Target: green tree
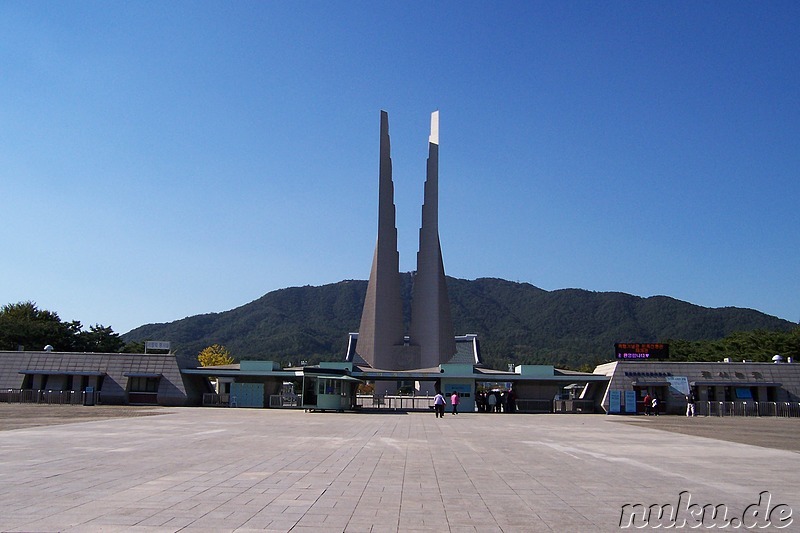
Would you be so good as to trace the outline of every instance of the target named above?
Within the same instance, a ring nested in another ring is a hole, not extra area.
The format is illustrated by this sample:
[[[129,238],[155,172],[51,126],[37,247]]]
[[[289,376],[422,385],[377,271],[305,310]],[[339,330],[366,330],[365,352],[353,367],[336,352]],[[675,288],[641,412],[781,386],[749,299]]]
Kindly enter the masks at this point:
[[[121,353],[134,353],[139,354],[144,353],[145,349],[145,341],[132,341],[127,343],[126,343],[124,347],[122,348]]]
[[[234,360],[227,348],[218,344],[214,344],[202,350],[198,355],[199,364],[204,367],[226,365],[234,363]]]
[[[67,351],[73,348],[74,337],[76,330],[80,332],[80,323],[63,323],[56,313],[39,309],[34,302],[28,301],[4,305],[0,310],[0,348],[6,350],[16,350],[20,345],[28,349],[41,350],[47,345],[51,345],[57,350]]]
[[[670,359],[676,361],[720,361],[727,357],[734,361],[743,360],[750,360],[758,362],[770,362],[774,355],[778,354],[783,356],[796,358],[800,357],[800,326],[790,331],[776,331],[760,329],[748,331],[735,332],[719,340],[686,341],[682,340],[670,340]]]
[[[29,350],[41,350],[49,344],[57,351],[111,352],[115,353],[120,351],[125,343],[111,328],[97,324],[84,331],[79,321],[63,322],[56,312],[39,309],[34,302],[28,301],[4,305],[0,310],[0,350],[15,350],[22,346]]]
[[[121,339],[119,334],[113,332],[112,328],[98,324],[89,327],[89,331],[81,331],[77,334],[76,343],[81,351],[101,353],[117,353],[121,351],[126,343]]]

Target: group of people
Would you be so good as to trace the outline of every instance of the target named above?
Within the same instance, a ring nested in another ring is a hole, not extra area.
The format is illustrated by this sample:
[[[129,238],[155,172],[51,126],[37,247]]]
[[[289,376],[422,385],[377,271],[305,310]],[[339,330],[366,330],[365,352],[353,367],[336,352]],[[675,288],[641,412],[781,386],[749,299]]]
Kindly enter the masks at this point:
[[[660,402],[656,395],[647,394],[643,399],[645,414],[649,416],[652,415],[659,416]],[[686,414],[687,417],[692,417],[696,416],[695,411],[695,407],[696,399],[694,393],[690,390],[688,394],[685,397],[687,403]]]
[[[438,391],[434,398],[434,409],[437,418],[444,418],[445,410],[446,401],[444,395]],[[460,402],[460,395],[456,390],[450,397],[450,401],[452,408],[452,415],[458,415],[458,406]]]
[[[512,388],[507,391],[494,390],[490,391],[479,391],[476,395],[476,405],[478,412],[503,412],[512,413],[516,411],[516,395]]]
[[[508,412],[513,413],[516,409],[516,396],[512,388],[507,391],[479,391],[476,395],[476,405],[478,412]],[[434,398],[433,406],[437,418],[444,417],[447,401],[441,392],[437,392]],[[457,416],[460,402],[460,396],[458,392],[453,392],[450,396],[450,404],[452,407],[452,414]]]
[[[659,399],[654,395],[646,394],[643,400],[644,405],[645,415],[649,416],[653,415],[658,416],[659,414]]]

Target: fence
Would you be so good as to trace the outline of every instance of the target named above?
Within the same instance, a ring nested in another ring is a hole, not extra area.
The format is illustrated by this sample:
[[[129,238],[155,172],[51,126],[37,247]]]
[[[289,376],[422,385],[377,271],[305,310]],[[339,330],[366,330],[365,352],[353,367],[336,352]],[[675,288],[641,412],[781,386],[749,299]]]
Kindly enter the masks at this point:
[[[229,405],[230,395],[231,394],[203,393],[202,406],[217,407],[226,407]]]
[[[54,405],[94,405],[100,402],[100,392],[49,390],[15,389],[8,389],[4,391],[0,391],[0,402],[9,403],[36,403]]]
[[[800,417],[800,402],[696,402],[696,414],[700,416],[711,416]],[[357,395],[357,406],[361,408],[412,411],[429,411],[433,403],[433,396],[373,395]],[[67,404],[82,404],[86,393],[71,391],[0,390],[0,402]],[[522,413],[595,413],[595,406],[593,400],[546,400],[516,399],[516,411]],[[302,406],[299,396],[271,395],[269,404],[270,408],[298,408]],[[229,406],[229,394],[207,394],[203,395],[203,406]],[[99,393],[95,393],[95,402],[99,401]]]
[[[593,400],[587,400],[576,399],[572,400],[553,400],[553,412],[558,413],[595,413],[595,404]]]
[[[302,406],[300,396],[296,395],[271,395],[270,398],[269,408],[298,408]]]
[[[434,396],[412,396],[396,395],[392,396],[388,395],[357,395],[356,404],[362,408],[367,408],[397,410],[411,411],[416,410],[432,410]]]
[[[765,416],[788,417],[800,417],[800,402],[757,402],[753,401],[731,402],[715,402],[707,401],[705,402],[696,402],[695,409],[697,415],[710,416]]]
[[[516,411],[522,413],[549,413],[553,412],[554,405],[552,400],[532,399],[516,399],[515,403]],[[502,407],[505,413],[505,406]]]
[[[426,411],[432,409],[433,401],[433,396],[421,396],[357,395],[357,406],[364,408],[400,410],[409,411]],[[523,399],[516,399],[516,412],[525,413],[549,413],[553,412],[576,413],[594,413],[594,402],[590,400],[571,400],[558,402],[558,406],[551,400]]]

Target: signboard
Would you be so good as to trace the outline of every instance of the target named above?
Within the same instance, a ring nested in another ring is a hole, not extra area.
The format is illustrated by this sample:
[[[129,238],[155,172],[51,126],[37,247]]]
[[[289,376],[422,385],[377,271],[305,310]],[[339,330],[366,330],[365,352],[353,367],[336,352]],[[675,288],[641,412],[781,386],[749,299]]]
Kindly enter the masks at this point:
[[[678,391],[681,395],[685,396],[689,396],[689,383],[687,377],[674,376],[668,376],[664,379],[670,384],[670,388]]]
[[[145,351],[150,350],[165,350],[169,351],[171,347],[170,341],[145,341]]]
[[[625,390],[625,413],[636,413],[636,402],[637,400],[636,395],[636,391],[632,390]]]
[[[621,390],[614,389],[609,391],[609,413],[617,413],[621,412]]]
[[[664,343],[616,343],[615,346],[616,359],[621,360],[632,360],[669,359],[669,345]]]
[[[458,392],[460,396],[468,395],[471,391],[472,386],[468,382],[467,384],[459,383],[443,383],[442,387],[445,393],[450,395],[454,392]]]
[[[752,393],[750,389],[745,387],[736,387],[735,389],[736,399],[750,400],[754,399],[753,398]]]

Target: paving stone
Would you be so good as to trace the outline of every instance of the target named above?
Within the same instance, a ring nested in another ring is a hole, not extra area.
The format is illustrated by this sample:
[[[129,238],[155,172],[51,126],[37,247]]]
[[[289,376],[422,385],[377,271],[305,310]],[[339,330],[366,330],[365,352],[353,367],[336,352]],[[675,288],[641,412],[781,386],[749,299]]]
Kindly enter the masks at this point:
[[[761,491],[770,491],[773,506],[781,503],[800,513],[800,479],[796,474],[796,452],[661,431],[648,425],[600,415],[528,415],[498,416],[471,414],[438,421],[427,412],[404,415],[304,413],[300,411],[176,408],[158,416],[110,419],[0,431],[0,531],[212,531],[419,532],[617,531],[623,504],[675,505],[684,490],[696,504],[726,504],[731,516],[739,516],[749,505],[758,503]],[[780,430],[800,435],[800,420],[779,420]]]

